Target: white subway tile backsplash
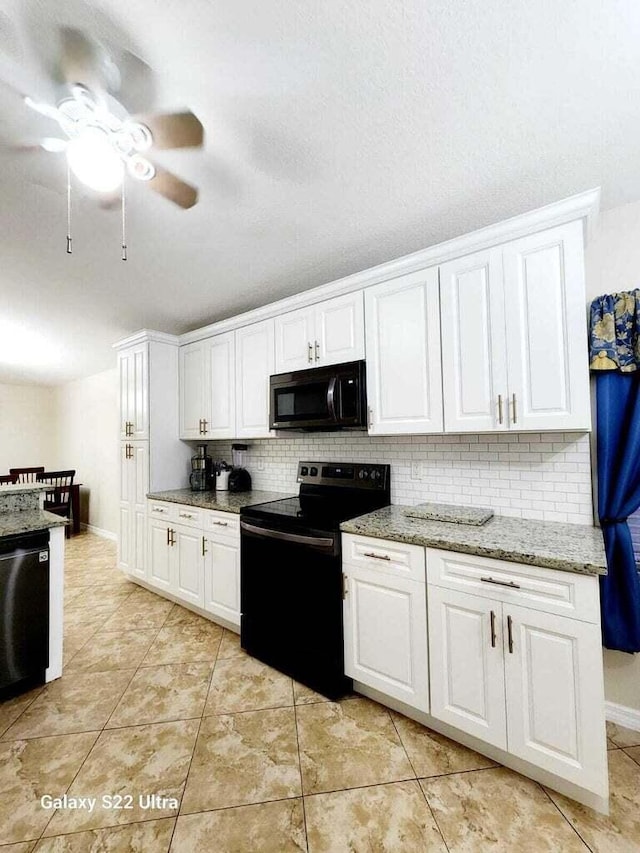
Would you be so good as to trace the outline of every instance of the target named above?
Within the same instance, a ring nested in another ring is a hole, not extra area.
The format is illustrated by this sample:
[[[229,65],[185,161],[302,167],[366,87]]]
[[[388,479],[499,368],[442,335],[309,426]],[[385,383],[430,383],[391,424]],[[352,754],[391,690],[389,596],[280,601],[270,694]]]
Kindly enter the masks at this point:
[[[500,515],[584,524],[593,524],[590,440],[587,433],[504,433],[488,435],[456,435],[372,437],[356,433],[279,435],[272,439],[250,440],[247,462],[254,488],[293,493],[299,489],[296,480],[298,461],[304,459],[387,463],[391,464],[391,499],[394,504],[434,501],[493,507]],[[211,442],[209,452],[215,458],[230,461],[230,442]],[[418,479],[411,478],[417,463],[420,475]]]

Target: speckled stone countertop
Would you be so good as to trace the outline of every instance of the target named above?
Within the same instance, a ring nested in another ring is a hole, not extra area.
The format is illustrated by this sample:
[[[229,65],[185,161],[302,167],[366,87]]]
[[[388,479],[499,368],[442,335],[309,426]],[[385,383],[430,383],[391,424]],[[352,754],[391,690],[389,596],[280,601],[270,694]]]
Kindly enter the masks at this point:
[[[478,526],[485,523],[494,516],[494,512],[491,508],[483,507],[473,507],[429,502],[418,504],[412,507],[406,507],[402,510],[406,516],[427,520],[457,523]]]
[[[496,515],[483,526],[477,527],[406,517],[403,506],[390,506],[341,524],[341,531],[348,533],[483,556],[566,571],[603,575],[607,573],[604,545],[601,530],[592,526],[537,521]]]
[[[256,490],[237,493],[223,492],[214,490],[201,492],[195,492],[188,489],[180,489],[161,492],[149,493],[146,498],[150,499],[178,503],[201,508],[221,511],[239,514],[243,507],[291,497],[291,494],[268,491]]]
[[[21,511],[0,513],[0,538],[3,537],[13,535],[56,527],[63,526],[67,523],[66,519],[52,513],[40,510],[23,510]]]

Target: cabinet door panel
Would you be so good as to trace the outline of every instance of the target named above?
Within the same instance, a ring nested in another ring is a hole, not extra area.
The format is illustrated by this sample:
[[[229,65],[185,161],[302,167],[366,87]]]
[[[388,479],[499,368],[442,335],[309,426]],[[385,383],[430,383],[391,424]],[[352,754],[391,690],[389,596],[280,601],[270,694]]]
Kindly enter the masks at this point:
[[[305,308],[275,317],[276,354],[275,359],[275,367],[276,373],[284,373],[312,367],[315,363],[314,340],[314,308]]]
[[[208,368],[209,395],[211,400],[206,435],[207,439],[234,438],[235,432],[235,332],[216,336],[208,341]]]
[[[364,334],[364,312],[363,293],[361,291],[323,302],[315,306],[315,314],[314,359],[316,352],[315,345],[317,341],[319,359],[317,360],[320,365],[336,364],[364,359],[365,355]]]
[[[129,351],[120,351],[118,355],[119,393],[120,421],[120,436],[123,440],[128,437],[127,427],[127,423],[131,421],[130,402],[130,391],[132,368],[132,359]]]
[[[370,413],[369,434],[427,433],[441,432],[443,425],[439,322],[438,279],[437,268],[425,272],[407,275],[365,290],[367,372],[367,389]]]
[[[440,290],[443,346],[442,352],[445,430],[454,432],[508,429],[505,324],[501,249],[497,248],[477,253],[442,265],[440,269]],[[502,415],[498,396],[502,397]]]
[[[269,425],[269,378],[275,371],[274,320],[268,320],[236,331],[236,411],[237,421],[236,438],[257,438],[270,436]]]
[[[119,510],[118,562],[119,568],[126,573],[131,573],[133,560],[132,549],[132,513],[131,504],[128,502],[121,502]]]
[[[207,394],[207,385],[205,351],[205,342],[199,342],[181,347],[179,353],[180,437],[188,439],[198,439],[202,437],[201,426],[201,420],[209,418],[209,400]]]
[[[174,532],[175,545],[170,546],[171,553],[170,557],[173,563],[172,592],[183,600],[202,607],[204,598],[204,562],[202,550],[202,543],[203,537],[201,531],[183,527],[174,527]]]
[[[170,555],[170,546],[168,542],[168,525],[161,521],[152,519],[148,522],[149,540],[149,570],[147,575],[149,583],[160,588],[170,590],[171,586]]]
[[[504,667],[501,632],[501,604],[471,595],[428,585],[429,640],[431,681],[431,712],[433,716],[487,742],[504,749],[507,744],[504,693]],[[492,646],[492,611],[494,615],[495,642]]]
[[[606,781],[606,751],[603,683],[592,663],[601,659],[601,638],[599,626],[560,617],[521,607],[504,604],[505,633],[507,616],[512,618],[512,652],[505,642],[505,663],[509,752],[581,786],[597,791]]]
[[[345,672],[354,679],[425,712],[429,711],[425,584],[401,578],[382,577],[370,570],[345,566],[347,593],[344,606],[345,646]]]
[[[205,573],[205,605],[206,610],[217,616],[224,618],[237,627],[240,627],[240,548],[239,541],[219,539],[215,540],[207,538],[206,542]]]
[[[130,402],[129,407],[132,426],[131,438],[140,439],[148,438],[149,430],[149,390],[148,357],[148,344],[143,344],[131,349],[131,373],[129,378],[130,394]]]
[[[149,490],[149,457],[147,441],[137,441],[131,443],[133,457],[128,462],[131,481],[130,496],[132,515],[132,554],[134,558],[131,567],[132,573],[141,578],[146,578],[146,558],[147,542],[146,519],[147,500],[146,495]]]
[[[505,299],[509,309],[507,326],[509,386],[512,428],[527,430],[554,429],[591,429],[591,418],[589,394],[587,334],[582,222],[574,222],[509,243],[504,247]],[[516,411],[514,416],[512,397],[516,394]]]

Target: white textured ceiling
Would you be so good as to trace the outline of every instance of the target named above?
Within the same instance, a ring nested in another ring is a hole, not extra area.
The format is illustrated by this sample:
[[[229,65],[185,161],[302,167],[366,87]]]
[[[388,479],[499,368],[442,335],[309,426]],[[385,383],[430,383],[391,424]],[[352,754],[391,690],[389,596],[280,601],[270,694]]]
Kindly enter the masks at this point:
[[[468,0],[133,0],[5,2],[0,23],[0,53],[33,77],[37,71],[16,28],[36,19],[40,40],[53,20],[81,25],[136,52],[155,71],[153,108],[191,107],[201,119],[207,135],[204,151],[165,152],[161,162],[200,187],[200,203],[184,212],[139,185],[129,192],[129,261],[120,261],[119,214],[99,209],[91,197],[76,200],[73,256],[65,254],[65,211],[63,163],[53,155],[5,154],[0,162],[0,381],[61,382],[112,366],[111,342],[142,327],[179,333],[357,271],[597,185],[603,186],[603,208],[640,198],[640,7],[632,0]],[[0,135],[42,133],[42,120],[28,114],[16,95],[0,86]]]

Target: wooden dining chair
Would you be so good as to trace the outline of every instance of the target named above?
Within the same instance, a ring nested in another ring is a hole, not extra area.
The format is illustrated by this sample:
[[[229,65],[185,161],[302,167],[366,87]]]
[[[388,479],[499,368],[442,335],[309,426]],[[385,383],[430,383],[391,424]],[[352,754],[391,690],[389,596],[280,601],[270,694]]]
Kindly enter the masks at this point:
[[[52,487],[45,492],[44,510],[61,516],[70,519],[71,505],[71,489],[76,470],[54,471],[48,472],[44,471],[36,473],[36,481]],[[70,525],[67,525],[65,533],[66,537],[70,537]]]
[[[45,466],[40,466],[39,467],[19,468],[9,468],[9,475],[15,478],[12,482],[21,483],[36,482],[37,474],[45,471]]]
[[[12,484],[16,482],[15,477],[14,479],[13,475],[9,474],[10,475],[0,475],[0,485],[7,484]]]

